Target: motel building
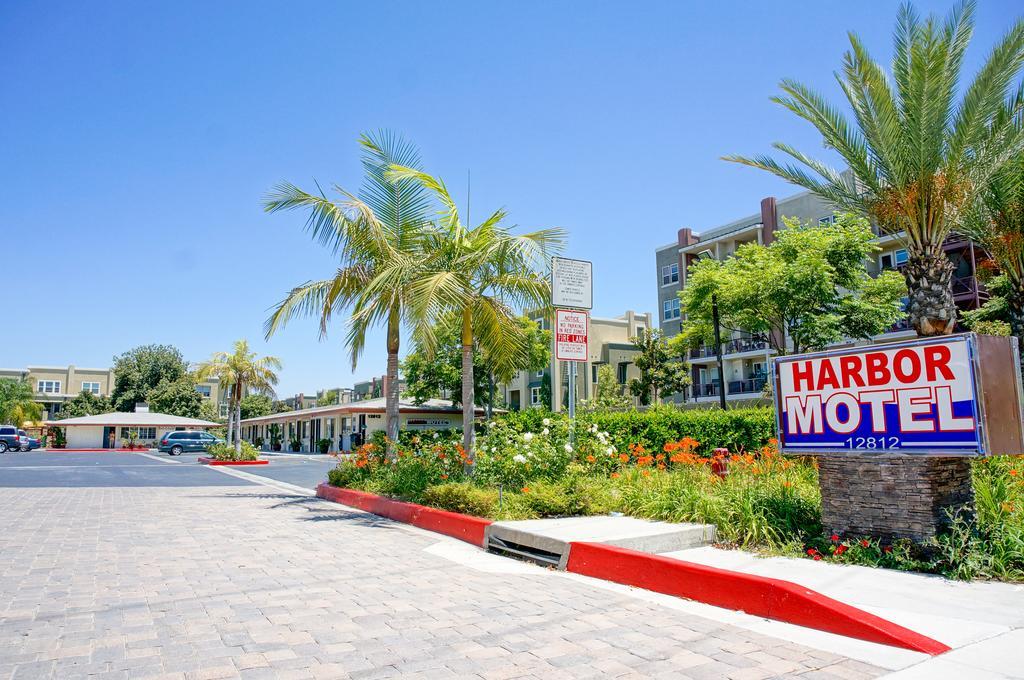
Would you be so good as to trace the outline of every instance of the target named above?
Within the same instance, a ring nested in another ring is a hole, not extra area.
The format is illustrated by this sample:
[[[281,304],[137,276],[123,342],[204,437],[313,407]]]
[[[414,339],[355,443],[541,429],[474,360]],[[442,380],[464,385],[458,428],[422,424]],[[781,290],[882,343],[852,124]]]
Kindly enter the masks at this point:
[[[277,426],[283,451],[291,451],[290,443],[297,440],[301,443],[300,452],[318,452],[317,443],[324,438],[331,442],[330,451],[350,451],[369,440],[375,431],[386,431],[385,398],[375,398],[366,400],[273,414],[241,420],[242,437],[262,450],[271,451],[272,427]],[[403,396],[399,401],[399,427],[403,430],[439,430],[462,429],[462,406],[454,406],[450,400],[433,399],[417,404]],[[476,407],[476,419],[484,417],[484,409]]]
[[[137,406],[135,412],[116,412],[65,419],[45,421],[45,426],[64,428],[66,436],[66,449],[118,449],[127,443],[132,432],[137,435],[137,444],[149,447],[155,447],[157,443],[166,433],[181,430],[205,430],[223,426],[217,423],[204,420],[177,416],[148,411],[145,407]]]

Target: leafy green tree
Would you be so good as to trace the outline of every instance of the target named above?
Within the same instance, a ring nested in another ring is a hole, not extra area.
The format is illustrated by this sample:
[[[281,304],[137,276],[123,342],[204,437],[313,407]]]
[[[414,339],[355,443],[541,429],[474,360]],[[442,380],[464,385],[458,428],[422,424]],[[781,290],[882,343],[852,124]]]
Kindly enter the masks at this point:
[[[43,411],[42,405],[35,401],[34,393],[30,384],[27,379],[0,378],[0,424],[8,424],[20,427],[27,422],[35,422],[41,420]]]
[[[390,132],[362,136],[359,141],[363,149],[364,182],[358,197],[336,186],[341,200],[330,200],[318,189],[314,195],[286,182],[278,186],[263,204],[268,212],[299,209],[310,211],[306,226],[316,240],[336,254],[340,260],[337,272],[331,278],[303,283],[291,290],[275,309],[265,326],[268,338],[297,315],[318,318],[321,340],[325,337],[335,315],[350,310],[346,340],[354,369],[369,329],[380,324],[386,327],[387,358],[386,431],[390,442],[398,441],[399,419],[399,352],[402,326],[414,327],[424,322],[412,310],[432,307],[431,294],[419,278],[424,264],[423,244],[433,211],[429,194],[416,179],[385,176],[392,165],[416,168],[421,162],[416,148]],[[389,453],[393,458],[397,451],[392,443]]]
[[[188,378],[188,366],[179,350],[169,345],[152,344],[136,347],[114,358],[114,386],[110,399],[115,411],[127,412],[134,411],[135,404],[146,402],[151,391],[165,383],[171,383]]]
[[[426,248],[429,260],[416,285],[419,294],[414,301],[420,318],[435,318],[449,313],[459,319],[461,346],[461,382],[463,413],[463,447],[470,456],[474,448],[475,393],[474,348],[478,345],[493,372],[503,381],[510,380],[519,367],[528,361],[528,343],[515,309],[546,308],[550,298],[550,284],[544,275],[550,256],[561,249],[566,234],[560,228],[544,229],[516,235],[505,224],[507,212],[498,209],[475,227],[464,225],[458,207],[441,180],[416,169],[393,166],[388,175],[398,180],[413,179],[434,195],[441,205],[440,231],[428,234]],[[420,341],[431,352],[435,343],[431,324],[425,324],[417,329]],[[373,285],[387,285],[387,278],[377,277]]]
[[[462,352],[459,328],[453,324],[447,324],[447,327],[436,333],[435,346],[431,351],[418,345],[408,354],[402,364],[402,373],[406,382],[406,393],[417,405],[434,398],[449,398],[455,406],[461,403]],[[488,381],[488,376],[478,348],[474,348],[474,395],[477,405],[482,405],[485,400]]]
[[[903,316],[902,301],[906,285],[898,274],[887,270],[874,279],[868,275],[863,262],[879,250],[872,242],[874,236],[866,219],[843,213],[832,226],[802,225],[790,219],[769,246],[750,243],[740,246],[733,256],[723,261],[702,258],[689,269],[686,288],[680,293],[681,309],[685,316],[681,334],[672,340],[679,353],[698,342],[713,344],[713,306],[716,299],[721,325],[726,334],[741,330],[768,344],[780,354],[787,353],[787,337],[794,353],[820,349],[845,337],[866,339],[885,331]]]
[[[155,412],[189,418],[199,418],[201,414],[203,399],[197,390],[196,380],[189,374],[177,380],[162,382],[148,392],[146,399],[151,410]]]
[[[108,413],[113,410],[111,403],[109,398],[96,395],[91,392],[83,391],[64,403],[61,408],[60,412],[56,415],[56,419],[63,419]]]
[[[339,393],[337,389],[326,390],[317,400],[317,405],[320,406],[335,405],[339,403]]]
[[[233,353],[218,352],[213,355],[210,360],[201,364],[196,373],[198,379],[204,381],[213,378],[217,378],[222,389],[229,389],[228,444],[233,443],[237,454],[241,452],[241,401],[248,390],[270,395],[278,381],[277,371],[281,369],[280,359],[272,356],[258,357],[255,353],[250,351],[246,340],[239,340],[234,343]]]
[[[207,399],[202,399],[199,416],[200,419],[212,422],[223,423],[224,420],[219,411],[218,405],[211,400]],[[218,427],[219,436],[226,436],[226,432]]]
[[[594,387],[594,397],[586,402],[585,407],[594,410],[621,409],[630,407],[633,403],[629,396],[625,394],[623,385],[619,384],[615,369],[609,364],[601,364],[598,369],[598,379]]]
[[[632,359],[641,373],[641,377],[630,380],[629,385],[630,393],[638,398],[642,404],[658,403],[661,397],[682,392],[690,383],[690,368],[683,355],[675,350],[676,345],[671,345],[662,338],[661,332],[655,329],[643,332],[630,339],[640,352]]]
[[[909,3],[900,8],[894,35],[894,54],[890,73],[870,57],[859,38],[850,32],[851,49],[845,54],[842,72],[836,75],[853,115],[853,121],[807,86],[787,79],[780,84],[784,94],[773,99],[819,130],[825,147],[838,153],[849,168],[848,176],[782,142],[773,146],[797,162],[783,164],[769,156],[730,156],[725,159],[760,168],[810,190],[842,209],[871,216],[884,232],[901,237],[910,257],[903,272],[909,292],[908,310],[911,323],[921,337],[952,333],[957,311],[951,288],[953,267],[943,250],[944,241],[1002,165],[1024,152],[1024,127],[1000,113],[1024,61],[1024,19],[1017,20],[988,56],[971,83],[960,84],[964,55],[973,33],[974,1],[957,5],[945,22],[932,15],[923,21]]]
[[[252,393],[243,397],[240,403],[240,407],[241,419],[245,419],[263,416],[271,414],[272,410],[272,399],[268,394]]]

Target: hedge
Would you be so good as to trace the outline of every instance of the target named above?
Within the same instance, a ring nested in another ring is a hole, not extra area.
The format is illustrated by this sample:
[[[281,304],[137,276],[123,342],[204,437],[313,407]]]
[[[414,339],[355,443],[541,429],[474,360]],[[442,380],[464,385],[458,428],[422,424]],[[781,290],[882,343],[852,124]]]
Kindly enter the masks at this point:
[[[774,410],[768,407],[731,409],[725,411],[718,409],[682,409],[666,406],[652,408],[642,411],[635,410],[616,412],[586,412],[578,414],[576,427],[579,433],[585,433],[595,423],[600,430],[608,432],[614,445],[621,450],[626,450],[630,444],[640,444],[650,451],[660,451],[665,443],[677,441],[685,437],[693,438],[700,443],[697,452],[709,456],[714,448],[724,447],[734,452],[755,451],[766,445],[775,435]],[[539,432],[543,427],[544,419],[554,420],[564,418],[564,414],[531,409],[507,414],[503,418],[520,431]]]

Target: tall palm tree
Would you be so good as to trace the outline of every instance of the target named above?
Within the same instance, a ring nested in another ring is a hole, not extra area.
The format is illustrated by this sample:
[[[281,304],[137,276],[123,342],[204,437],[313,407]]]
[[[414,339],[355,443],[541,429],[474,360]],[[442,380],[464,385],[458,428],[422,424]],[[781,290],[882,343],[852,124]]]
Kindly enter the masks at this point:
[[[329,325],[335,315],[351,309],[346,339],[354,369],[364,347],[366,331],[380,324],[387,330],[386,431],[391,442],[397,442],[399,426],[399,384],[398,375],[400,340],[403,325],[412,326],[420,322],[411,315],[412,290],[423,263],[423,240],[430,229],[431,197],[416,180],[385,177],[389,167],[395,164],[416,168],[421,163],[416,147],[390,132],[384,131],[360,137],[364,182],[357,196],[335,185],[340,200],[329,200],[319,188],[316,194],[308,193],[289,183],[280,184],[267,198],[264,205],[267,212],[301,209],[310,211],[305,227],[316,240],[339,256],[339,268],[331,278],[304,282],[290,291],[274,310],[264,326],[268,338],[297,315],[318,317],[321,340],[326,336]]]
[[[724,159],[760,168],[814,192],[844,210],[860,211],[873,218],[884,231],[903,237],[909,257],[904,273],[909,291],[908,314],[919,336],[950,334],[957,318],[951,289],[952,265],[943,252],[943,242],[992,176],[1006,161],[1024,151],[1024,132],[1008,120],[998,121],[1000,109],[1024,61],[1024,20],[1018,20],[996,46],[961,96],[960,79],[964,54],[973,33],[974,1],[959,4],[944,22],[933,16],[922,20],[908,3],[900,8],[894,35],[894,54],[890,75],[870,57],[857,35],[850,34],[851,49],[845,54],[842,71],[835,74],[853,114],[853,121],[807,86],[787,79],[780,84],[784,95],[772,99],[819,129],[826,147],[835,150],[849,167],[850,177],[786,144],[776,142],[773,147],[797,161],[783,164],[769,156],[728,156]]]
[[[462,361],[463,448],[471,456],[474,444],[475,398],[474,392],[473,349],[477,342],[495,375],[507,377],[529,360],[526,336],[519,321],[519,311],[524,308],[543,309],[550,305],[550,283],[545,275],[550,255],[561,250],[565,237],[563,229],[551,228],[515,235],[505,226],[506,212],[499,209],[474,228],[463,224],[456,204],[442,181],[421,171],[395,165],[387,175],[397,181],[414,180],[433,194],[441,204],[439,230],[428,233],[425,251],[429,256],[424,270],[414,285],[416,317],[424,320],[454,316],[460,332]],[[426,323],[418,329],[418,339],[428,350],[433,344],[433,324]]]
[[[969,212],[958,230],[979,243],[990,253],[999,269],[1006,277],[1010,285],[1010,293],[1005,297],[1012,334],[1024,345],[1024,153],[1013,159],[994,175],[982,192],[973,210]],[[1016,110],[1017,126],[1024,126],[1024,113],[1021,113],[1024,102],[1024,86],[1015,97],[1006,103],[1003,117],[1012,117]]]
[[[277,371],[281,370],[281,361],[273,356],[258,357],[255,353],[250,351],[246,340],[239,340],[234,343],[233,353],[219,352],[212,355],[211,360],[201,363],[196,372],[196,376],[199,381],[217,378],[222,389],[229,389],[229,409],[228,442],[233,443],[236,451],[241,451],[240,404],[247,391],[272,395],[278,380]]]

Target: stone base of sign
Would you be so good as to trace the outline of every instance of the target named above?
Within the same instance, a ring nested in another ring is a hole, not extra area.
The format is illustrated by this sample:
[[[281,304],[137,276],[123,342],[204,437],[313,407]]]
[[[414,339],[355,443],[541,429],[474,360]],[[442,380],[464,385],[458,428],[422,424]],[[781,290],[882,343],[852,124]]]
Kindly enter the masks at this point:
[[[819,458],[819,480],[822,498],[822,518],[825,531],[854,536],[873,536],[885,539],[906,538],[921,542],[933,537],[940,529],[949,524],[948,510],[967,508],[973,513],[973,493],[970,458],[895,457],[889,458],[858,455]]]

